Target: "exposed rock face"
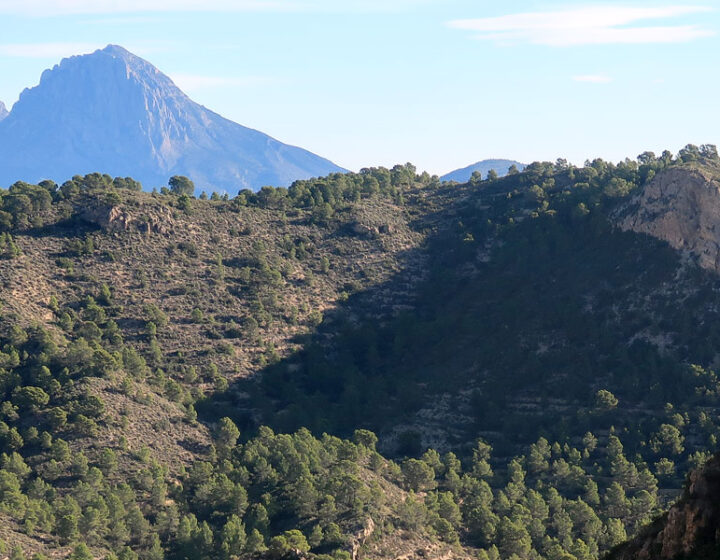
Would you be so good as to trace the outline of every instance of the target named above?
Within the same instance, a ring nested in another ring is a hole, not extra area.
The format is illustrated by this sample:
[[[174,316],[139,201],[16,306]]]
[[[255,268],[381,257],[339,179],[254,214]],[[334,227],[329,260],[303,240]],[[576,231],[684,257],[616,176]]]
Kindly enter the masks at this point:
[[[361,548],[373,534],[375,530],[375,524],[372,518],[368,517],[362,529],[355,536],[351,544],[352,548],[352,560],[357,560]]]
[[[645,233],[668,242],[672,247],[695,256],[702,267],[720,272],[720,183],[699,171],[680,168],[675,168],[660,174],[652,180],[623,208],[615,215],[621,229]]]
[[[331,162],[302,149],[286,145],[260,132],[242,126],[224,118],[189,99],[171,80],[148,62],[117,46],[109,46],[88,55],[71,57],[43,73],[39,85],[22,93],[9,116],[0,122],[0,186],[6,186],[18,180],[33,182],[48,178],[61,183],[73,176],[97,171],[115,176],[130,176],[142,182],[146,188],[164,186],[171,175],[186,175],[194,181],[198,190],[226,190],[234,195],[241,188],[259,188],[265,185],[285,186],[297,179],[321,176],[342,170]]]
[[[1,121],[6,118],[9,114],[9,113],[6,107],[2,101],[0,101],[0,121]]]
[[[137,231],[148,234],[153,233],[168,235],[171,231],[174,220],[169,210],[155,208],[151,211],[142,207],[137,211],[130,211],[123,207],[98,201],[78,209],[78,216],[86,222],[96,225],[106,231],[115,232]]]
[[[619,547],[608,556],[606,560],[678,560],[682,559],[707,560],[720,558],[720,454],[707,463],[703,468],[693,471],[690,476],[687,488],[678,503],[664,516],[633,540]]]

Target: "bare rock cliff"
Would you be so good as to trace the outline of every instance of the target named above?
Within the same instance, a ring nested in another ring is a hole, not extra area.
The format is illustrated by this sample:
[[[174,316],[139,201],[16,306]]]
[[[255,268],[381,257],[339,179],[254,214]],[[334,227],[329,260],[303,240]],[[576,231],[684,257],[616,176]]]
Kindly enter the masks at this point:
[[[96,225],[106,231],[113,232],[119,232],[138,231],[145,234],[156,233],[163,235],[169,235],[174,225],[174,220],[168,208],[142,207],[134,211],[113,204],[100,201],[93,201],[76,210],[79,217],[86,222]]]
[[[704,268],[720,272],[720,183],[704,171],[675,168],[660,174],[644,186],[638,194],[616,213],[615,218],[620,228],[650,235],[666,241],[674,248],[685,252],[697,258],[699,264]]]
[[[720,455],[717,455],[702,468],[691,472],[686,490],[681,498],[666,515],[659,519],[633,540],[619,547],[608,555],[607,560],[707,560],[720,558]]]

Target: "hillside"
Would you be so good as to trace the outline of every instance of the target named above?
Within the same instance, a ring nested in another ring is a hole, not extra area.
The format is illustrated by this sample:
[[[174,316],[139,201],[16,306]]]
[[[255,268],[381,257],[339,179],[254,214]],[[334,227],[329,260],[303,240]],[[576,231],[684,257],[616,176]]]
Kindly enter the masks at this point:
[[[712,146],[689,146],[677,155],[649,155],[615,165],[597,159],[585,168],[540,162],[506,178],[461,184],[444,183],[407,165],[342,174],[211,200],[139,192],[136,182],[96,174],[77,176],[61,185],[17,183],[0,195],[1,369],[2,378],[0,482],[1,547],[57,557],[87,558],[86,544],[98,558],[350,558],[596,558],[636,533],[678,495],[686,472],[708,459],[720,435],[719,384],[715,374],[720,288],[716,272],[703,259],[705,245],[687,242],[685,251],[674,250],[652,224],[656,191],[671,182],[689,206],[675,205],[677,221],[703,215],[701,232],[712,232],[709,204],[693,193],[710,192],[720,176],[720,162]]]
[[[5,106],[3,102],[0,101],[0,121],[7,117],[9,113]]]
[[[264,185],[287,186],[294,180],[324,175],[342,170],[338,166],[305,150],[284,144],[258,131],[247,128],[226,119],[189,99],[169,78],[148,62],[118,46],[110,45],[89,55],[71,57],[43,73],[39,85],[24,91],[8,116],[0,123],[0,184],[8,185],[19,179],[35,182],[45,179],[61,181],[76,174],[85,174],[98,171],[116,176],[131,176],[150,189],[164,185],[172,174],[189,176],[201,190],[237,192],[243,188],[258,189]]]

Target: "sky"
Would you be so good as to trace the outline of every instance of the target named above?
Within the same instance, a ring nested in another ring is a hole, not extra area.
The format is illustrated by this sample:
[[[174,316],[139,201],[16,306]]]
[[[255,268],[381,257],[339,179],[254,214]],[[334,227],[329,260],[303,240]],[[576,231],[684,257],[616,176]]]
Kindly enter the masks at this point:
[[[37,85],[42,71],[70,55],[86,53],[116,43],[153,63],[196,101],[230,119],[316,153],[348,169],[409,162],[436,175],[488,158],[506,158],[527,162],[565,158],[577,164],[596,157],[617,161],[646,151],[678,150],[686,144],[720,143],[720,73],[716,70],[720,51],[720,1],[553,2],[532,0],[167,0],[0,0],[0,99],[10,108],[24,88]]]

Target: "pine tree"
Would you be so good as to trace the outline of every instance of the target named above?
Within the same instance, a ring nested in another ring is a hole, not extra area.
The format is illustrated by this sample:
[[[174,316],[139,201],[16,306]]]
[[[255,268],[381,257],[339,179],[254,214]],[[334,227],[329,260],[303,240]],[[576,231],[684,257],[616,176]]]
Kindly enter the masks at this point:
[[[223,557],[227,560],[234,556],[238,556],[245,548],[247,541],[245,527],[240,518],[236,515],[231,515],[228,520],[222,528],[220,546]]]
[[[72,553],[68,558],[68,560],[93,560],[93,556],[86,544],[81,542],[75,546]]]
[[[263,535],[259,532],[257,528],[253,528],[247,538],[246,544],[245,548],[247,552],[255,554],[256,553],[263,553],[266,549]]]

